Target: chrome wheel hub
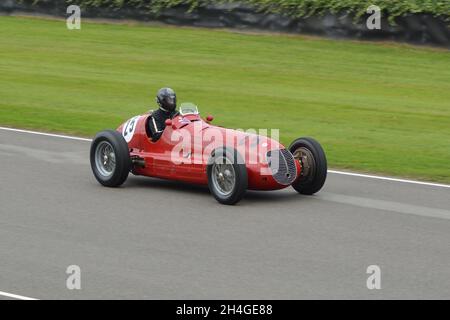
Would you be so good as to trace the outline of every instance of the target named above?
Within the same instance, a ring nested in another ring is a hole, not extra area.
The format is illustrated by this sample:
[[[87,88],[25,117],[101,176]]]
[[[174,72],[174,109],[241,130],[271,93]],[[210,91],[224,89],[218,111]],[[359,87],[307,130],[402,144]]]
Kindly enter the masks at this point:
[[[107,177],[111,176],[114,173],[116,165],[116,159],[114,150],[111,144],[106,141],[101,141],[97,146],[95,152],[95,161],[96,167],[98,171],[102,176]]]
[[[221,195],[226,196],[232,193],[235,187],[236,179],[235,171],[232,164],[230,160],[223,156],[216,159],[213,165],[212,172],[212,180],[214,187]]]

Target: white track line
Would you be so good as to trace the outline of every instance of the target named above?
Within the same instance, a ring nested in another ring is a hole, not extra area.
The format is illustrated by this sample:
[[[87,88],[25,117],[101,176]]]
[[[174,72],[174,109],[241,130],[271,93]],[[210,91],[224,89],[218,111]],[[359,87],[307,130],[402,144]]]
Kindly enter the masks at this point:
[[[329,173],[359,177],[366,178],[397,182],[414,184],[446,188],[450,188],[450,185],[419,181],[404,179],[389,177],[378,176],[365,174],[361,174],[357,173],[340,171],[332,170],[328,170]]]
[[[0,291],[0,296],[2,296],[15,299],[22,300],[39,300],[37,299],[28,297],[14,294],[9,293]]]
[[[74,140],[91,142],[93,140],[91,139],[83,138],[70,136],[55,134],[45,133],[41,132],[33,131],[18,129],[4,127],[0,127],[0,131],[1,130],[16,132],[25,133],[37,135],[53,137],[67,139]]]
[[[450,188],[450,185],[435,183],[418,181],[412,180],[389,177],[372,175],[355,173],[351,172],[332,170],[328,170],[329,173],[343,175],[373,179],[404,183],[422,185],[436,187],[446,188]],[[3,127],[0,127],[0,130],[32,134],[37,135],[53,137],[74,140],[91,142],[92,139],[63,135],[46,133],[19,129]]]

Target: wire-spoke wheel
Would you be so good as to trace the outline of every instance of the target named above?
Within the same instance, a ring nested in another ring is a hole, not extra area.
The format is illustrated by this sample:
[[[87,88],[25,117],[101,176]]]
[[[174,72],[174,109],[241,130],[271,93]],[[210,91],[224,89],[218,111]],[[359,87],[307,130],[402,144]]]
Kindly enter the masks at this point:
[[[232,164],[230,160],[225,157],[221,156],[216,159],[213,165],[212,174],[212,179],[214,186],[220,194],[224,196],[228,196],[233,190],[235,186],[236,182],[236,178],[235,171]]]
[[[236,150],[227,148],[221,148],[214,150],[207,167],[208,185],[211,192],[219,203],[230,205],[237,203],[244,196],[248,183],[247,172],[245,164]]]
[[[116,166],[116,162],[115,158],[116,158],[114,150],[111,144],[106,141],[102,141],[97,145],[95,153],[95,161],[98,172],[104,177],[108,177],[112,175],[114,171]]]
[[[92,170],[96,178],[102,185],[110,187],[117,187],[124,183],[128,176],[131,166],[131,162],[127,143],[119,132],[111,130],[106,130],[97,134],[92,143],[90,157]]]

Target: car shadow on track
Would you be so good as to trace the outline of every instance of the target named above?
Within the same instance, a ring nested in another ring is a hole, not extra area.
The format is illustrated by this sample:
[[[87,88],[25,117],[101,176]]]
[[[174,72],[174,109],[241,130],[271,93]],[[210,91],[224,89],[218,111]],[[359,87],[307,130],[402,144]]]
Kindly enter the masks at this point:
[[[195,195],[212,197],[207,186],[198,185],[175,181],[154,178],[133,176],[129,178],[124,187],[128,189],[135,188],[143,188],[165,190],[169,192],[176,192]],[[295,191],[288,188],[287,190],[267,191],[258,191],[248,190],[240,204],[244,205],[248,203],[264,203],[291,202],[308,199],[312,197],[300,195]]]
[[[185,183],[183,182],[147,177],[140,177],[136,176],[132,177],[130,176],[125,185],[123,185],[127,188],[155,188],[173,191],[174,192],[180,192],[202,194],[209,195],[209,191],[207,186],[198,185]]]

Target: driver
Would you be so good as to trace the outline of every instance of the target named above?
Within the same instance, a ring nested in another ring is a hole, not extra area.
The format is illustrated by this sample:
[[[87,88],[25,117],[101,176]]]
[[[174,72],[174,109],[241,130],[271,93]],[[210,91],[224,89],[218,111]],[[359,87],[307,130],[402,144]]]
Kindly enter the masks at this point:
[[[152,113],[150,124],[149,122],[152,141],[156,142],[161,136],[166,126],[164,122],[168,119],[171,119],[179,113],[176,110],[176,95],[174,91],[170,88],[163,88],[158,91],[156,98],[156,101],[160,108]]]

